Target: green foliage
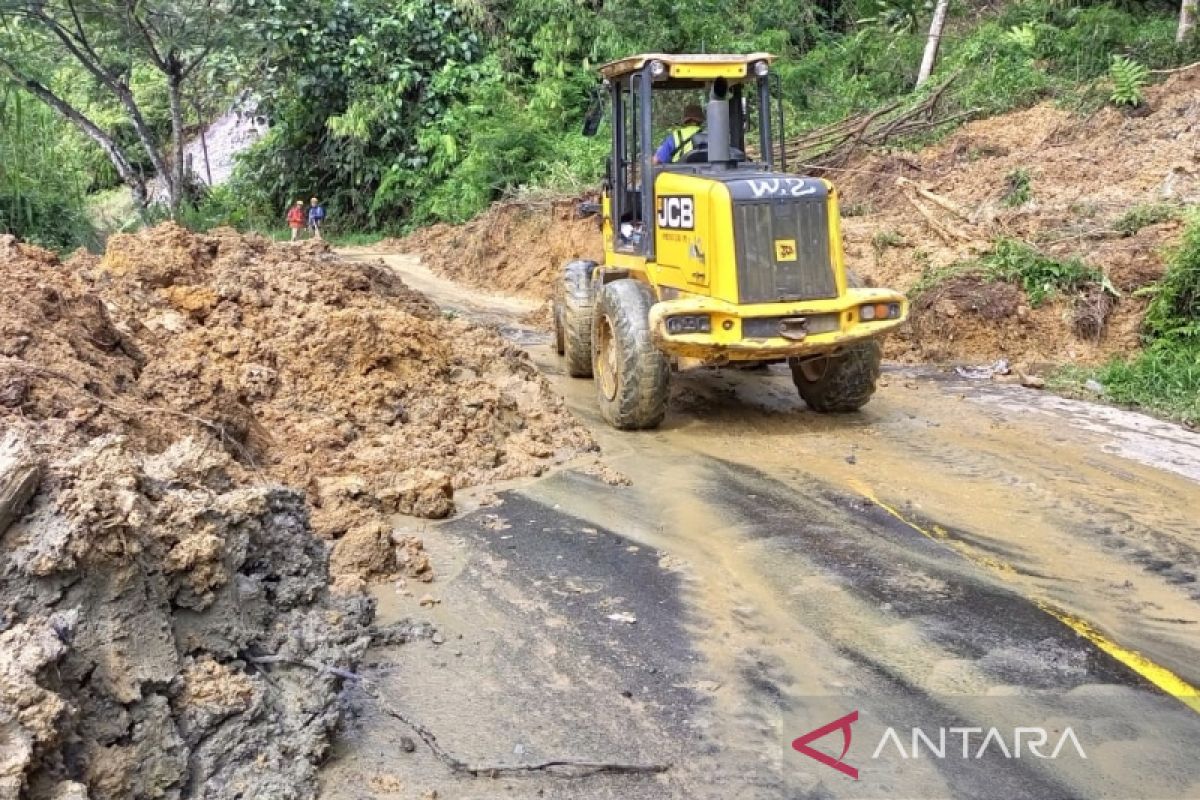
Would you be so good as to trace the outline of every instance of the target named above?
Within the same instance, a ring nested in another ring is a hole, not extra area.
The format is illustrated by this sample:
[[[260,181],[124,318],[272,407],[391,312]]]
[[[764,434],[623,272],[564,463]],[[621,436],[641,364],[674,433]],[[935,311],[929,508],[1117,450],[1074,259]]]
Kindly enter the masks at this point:
[[[978,275],[982,277],[982,269],[977,261],[962,261],[939,267],[930,266],[928,254],[919,250],[914,256],[921,256],[918,260],[923,262],[921,275],[908,290],[907,295],[911,301],[915,301],[920,297],[942,285],[954,278],[967,275]]]
[[[1143,89],[1148,84],[1149,74],[1147,67],[1125,56],[1114,56],[1109,70],[1109,74],[1113,84],[1113,91],[1109,100],[1116,105],[1133,107],[1140,106],[1144,101]]]
[[[932,4],[924,0],[876,0],[877,13],[872,17],[859,20],[859,24],[876,24],[892,33],[911,33],[918,30],[921,20],[931,8]]]
[[[1016,207],[1024,204],[1030,200],[1031,192],[1031,177],[1029,171],[1023,168],[1016,168],[1005,176],[1007,190],[1002,200],[1004,205],[1010,207]]]
[[[1200,422],[1200,343],[1163,341],[1154,343],[1134,359],[1113,361],[1096,372],[1096,379],[1104,386],[1106,397],[1117,403],[1142,406],[1190,423]]]
[[[872,248],[878,258],[890,248],[901,246],[906,242],[902,234],[895,230],[881,230],[872,237]]]
[[[1058,292],[1075,292],[1089,285],[1108,284],[1102,273],[1077,259],[1061,261],[1048,257],[1024,243],[1009,239],[1000,239],[992,250],[980,260],[988,275],[995,279],[1012,282],[1021,286],[1028,296],[1032,306],[1036,307]]]
[[[1145,227],[1177,218],[1181,213],[1180,207],[1174,203],[1156,202],[1138,205],[1130,209],[1114,223],[1114,229],[1124,236],[1132,236]]]
[[[1154,340],[1179,341],[1200,345],[1200,213],[1192,213],[1179,246],[1172,254],[1164,277],[1157,285],[1145,318],[1145,331]]]
[[[819,126],[894,101],[913,103],[956,76],[942,96],[940,112],[998,113],[1051,97],[1066,104],[1099,101],[1115,55],[1152,69],[1200,59],[1200,40],[1175,46],[1173,9],[1166,3],[1083,4],[1058,0],[1018,0],[977,10],[953,8],[937,69],[927,87],[913,91],[931,5],[927,0],[859,0],[798,5],[784,0],[487,0],[313,0],[302,8],[282,0],[242,0],[237,17],[252,40],[238,47],[218,47],[198,76],[208,114],[243,89],[254,93],[272,130],[245,158],[230,189],[195,202],[185,213],[199,226],[227,223],[249,228],[276,227],[290,200],[317,194],[327,203],[329,230],[390,230],[436,220],[466,220],[500,197],[542,190],[576,191],[594,186],[602,173],[606,134],[587,140],[578,133],[598,62],[639,51],[772,51],[781,57],[777,64],[789,133]],[[43,66],[57,89],[110,132],[144,175],[153,173],[124,111],[79,70],[50,61]],[[163,72],[148,67],[143,53],[118,58],[151,129],[161,138],[170,130]],[[99,192],[119,182],[103,153],[58,122],[53,138],[81,152],[86,190]],[[1027,177],[1013,176],[1009,202],[1023,203],[1030,193]],[[39,49],[25,47],[21,54],[38,58]],[[195,40],[180,42],[194,54]]]
[[[47,108],[21,92],[0,90],[0,233],[10,233],[33,243],[56,249],[67,249],[94,244],[96,237],[86,213],[83,191],[86,183],[83,151],[59,136],[59,122]]]

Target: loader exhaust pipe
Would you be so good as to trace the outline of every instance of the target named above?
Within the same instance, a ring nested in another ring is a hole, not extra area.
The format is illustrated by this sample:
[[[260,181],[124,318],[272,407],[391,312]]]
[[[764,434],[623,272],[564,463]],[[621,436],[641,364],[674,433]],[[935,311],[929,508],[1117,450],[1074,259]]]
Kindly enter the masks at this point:
[[[731,158],[730,145],[730,115],[727,80],[719,78],[713,82],[710,100],[707,105],[707,118],[708,160],[710,164],[720,164],[726,167]]]

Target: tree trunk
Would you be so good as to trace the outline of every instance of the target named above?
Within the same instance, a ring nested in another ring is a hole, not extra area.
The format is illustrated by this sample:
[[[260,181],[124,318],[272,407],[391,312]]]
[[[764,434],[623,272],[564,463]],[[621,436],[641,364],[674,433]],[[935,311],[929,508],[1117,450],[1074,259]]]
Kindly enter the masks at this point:
[[[144,214],[148,203],[145,182],[142,176],[131,164],[114,140],[96,124],[41,83],[21,73],[9,63],[0,60],[0,70],[9,74],[15,83],[43,102],[75,126],[102,149],[113,165],[122,181],[129,187],[139,214]]]
[[[204,160],[206,181],[207,186],[211,188],[213,185],[213,179],[206,135],[207,121],[207,117],[202,111],[198,101],[194,105],[199,126],[200,140],[202,155]]]
[[[927,81],[933,70],[937,55],[948,6],[949,0],[937,0],[922,60],[915,85],[919,87]]]
[[[1182,0],[1180,9],[1180,13],[1176,39],[1177,44],[1182,44],[1187,40],[1194,30],[1196,24],[1197,8],[1198,4],[1197,0]]]
[[[137,104],[132,92],[124,81],[107,70],[93,50],[82,48],[60,24],[44,12],[40,10],[32,16],[57,38],[80,64],[115,95],[128,113],[138,138],[155,168],[166,183],[170,184],[171,177],[166,168],[165,160],[152,133]]]
[[[172,173],[168,185],[169,206],[172,218],[177,218],[185,189],[185,181],[186,167],[184,159],[185,141],[185,131],[181,88],[182,78],[176,70],[168,74],[168,89],[172,134]]]

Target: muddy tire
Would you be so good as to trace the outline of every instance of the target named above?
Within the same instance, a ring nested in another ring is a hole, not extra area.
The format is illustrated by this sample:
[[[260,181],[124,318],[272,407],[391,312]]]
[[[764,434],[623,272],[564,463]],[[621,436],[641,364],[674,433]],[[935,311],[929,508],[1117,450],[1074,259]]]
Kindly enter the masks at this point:
[[[598,402],[602,418],[620,430],[652,429],[658,426],[665,416],[669,393],[670,361],[652,342],[648,316],[654,300],[648,287],[633,279],[621,279],[605,285],[599,293],[592,337],[594,354],[593,363]]]
[[[868,402],[875,390],[881,367],[882,349],[879,339],[872,339],[849,346],[841,355],[790,362],[793,379],[800,395],[812,410],[823,413],[843,413],[857,411]]]
[[[555,341],[557,352],[565,358],[567,371],[571,377],[587,378],[592,376],[592,336],[595,294],[592,282],[592,272],[597,262],[580,260],[569,262],[564,268],[554,305]]]

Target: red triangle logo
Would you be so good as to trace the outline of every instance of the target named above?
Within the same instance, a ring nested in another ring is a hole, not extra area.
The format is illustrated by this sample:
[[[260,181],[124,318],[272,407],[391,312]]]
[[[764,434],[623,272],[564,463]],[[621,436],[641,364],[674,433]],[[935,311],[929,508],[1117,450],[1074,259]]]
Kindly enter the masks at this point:
[[[859,712],[855,711],[811,731],[793,740],[792,747],[797,751],[856,780],[860,777],[858,770],[842,761],[850,748],[852,735],[851,725],[859,719]],[[843,732],[843,744],[841,754],[836,758],[812,748],[809,744],[839,729]]]

